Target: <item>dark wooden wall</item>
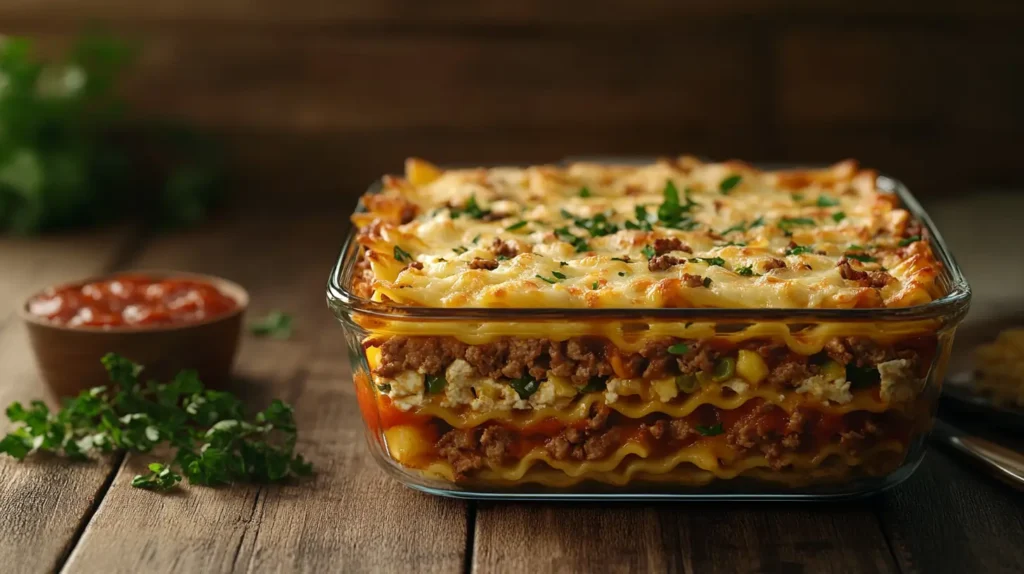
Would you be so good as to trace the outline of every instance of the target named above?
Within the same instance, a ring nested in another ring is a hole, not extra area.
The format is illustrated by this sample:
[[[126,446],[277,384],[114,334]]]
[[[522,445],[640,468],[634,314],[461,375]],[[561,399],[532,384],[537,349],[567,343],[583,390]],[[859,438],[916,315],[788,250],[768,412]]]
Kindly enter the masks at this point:
[[[599,0],[439,1],[407,0],[45,0],[0,2],[0,30],[37,36],[45,46],[59,46],[90,22],[138,40],[143,48],[127,92],[142,112],[179,118],[216,130],[228,143],[233,164],[245,188],[251,192],[353,193],[382,172],[398,170],[405,155],[418,155],[438,161],[545,161],[571,154],[663,154],[683,152],[766,161],[829,161],[851,156],[902,178],[921,194],[960,193],[975,186],[1012,186],[1024,182],[1024,2],[987,0],[724,0],[603,2]]]

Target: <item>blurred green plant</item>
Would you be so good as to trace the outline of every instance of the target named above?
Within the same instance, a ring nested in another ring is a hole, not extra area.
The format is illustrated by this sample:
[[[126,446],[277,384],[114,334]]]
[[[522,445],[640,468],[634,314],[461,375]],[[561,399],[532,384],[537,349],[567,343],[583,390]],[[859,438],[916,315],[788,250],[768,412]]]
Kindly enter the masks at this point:
[[[0,37],[0,232],[32,234],[48,230],[95,224],[130,215],[141,215],[161,225],[193,224],[205,218],[219,197],[223,174],[220,150],[213,141],[188,128],[163,121],[142,121],[132,118],[114,88],[133,57],[128,44],[110,37],[93,35],[81,38],[61,62],[44,62],[35,57],[31,40]]]

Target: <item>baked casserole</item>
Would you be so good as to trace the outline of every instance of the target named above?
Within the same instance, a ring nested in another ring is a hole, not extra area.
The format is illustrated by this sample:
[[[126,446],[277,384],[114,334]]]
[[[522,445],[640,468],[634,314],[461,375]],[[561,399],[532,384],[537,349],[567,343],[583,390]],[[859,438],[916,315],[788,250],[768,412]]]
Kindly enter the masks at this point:
[[[405,177],[385,177],[353,216],[354,239],[332,277],[331,303],[347,327],[354,356],[357,395],[373,447],[393,471],[415,486],[446,494],[540,492],[850,492],[871,488],[916,465],[931,419],[953,329],[966,309],[968,291],[929,229],[892,191],[879,189],[879,176],[849,160],[824,169],[762,171],[742,162],[706,163],[690,156],[635,165],[592,163],[445,170],[416,158],[407,162]]]

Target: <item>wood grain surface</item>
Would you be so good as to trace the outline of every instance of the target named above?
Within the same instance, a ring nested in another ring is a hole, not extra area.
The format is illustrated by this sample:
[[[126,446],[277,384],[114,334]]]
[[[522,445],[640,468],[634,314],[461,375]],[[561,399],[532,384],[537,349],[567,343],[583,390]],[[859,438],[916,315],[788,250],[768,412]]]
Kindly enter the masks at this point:
[[[1024,564],[1019,534],[1024,530],[1024,497],[941,450],[931,451],[919,471],[901,486],[874,498],[846,504],[742,503],[611,504],[469,503],[433,497],[406,489],[376,466],[365,444],[341,330],[323,303],[323,285],[344,233],[347,205],[320,205],[313,209],[285,205],[236,213],[191,231],[140,238],[131,230],[115,230],[34,242],[0,240],[0,400],[27,400],[42,393],[21,327],[11,316],[19,298],[46,284],[111,268],[158,267],[219,274],[248,286],[252,297],[252,317],[277,308],[295,315],[296,333],[291,341],[244,339],[235,389],[257,408],[276,396],[295,404],[300,427],[300,447],[318,469],[314,478],[284,486],[184,487],[180,493],[163,495],[131,488],[129,482],[150,458],[133,456],[83,464],[38,459],[22,463],[0,460],[0,572],[151,572],[643,572],[1020,572]]]

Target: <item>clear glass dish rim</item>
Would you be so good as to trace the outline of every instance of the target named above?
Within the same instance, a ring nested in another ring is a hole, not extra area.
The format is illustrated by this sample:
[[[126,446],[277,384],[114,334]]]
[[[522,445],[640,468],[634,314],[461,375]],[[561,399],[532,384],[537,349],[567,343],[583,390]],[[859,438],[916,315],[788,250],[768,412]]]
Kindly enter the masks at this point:
[[[350,227],[338,258],[331,269],[326,291],[328,305],[339,320],[344,320],[347,313],[388,321],[480,321],[489,322],[512,321],[520,322],[577,319],[583,321],[615,320],[622,321],[685,321],[832,322],[904,322],[938,319],[951,319],[958,322],[966,313],[971,299],[971,289],[959,266],[931,218],[915,197],[901,181],[885,175],[878,175],[877,184],[882,191],[896,194],[906,209],[924,225],[931,239],[932,247],[943,267],[942,273],[949,290],[943,297],[924,304],[907,307],[886,308],[821,309],[813,308],[601,308],[453,308],[402,306],[380,303],[355,295],[348,288],[358,254],[354,227]],[[564,165],[575,160],[619,165],[655,161],[647,157],[623,158],[589,157],[565,159],[554,165]],[[816,166],[754,164],[758,169],[812,169]],[[380,191],[381,184],[378,180],[368,188],[367,194]],[[356,211],[362,211],[363,207],[357,203]]]

